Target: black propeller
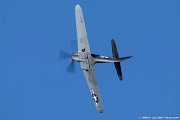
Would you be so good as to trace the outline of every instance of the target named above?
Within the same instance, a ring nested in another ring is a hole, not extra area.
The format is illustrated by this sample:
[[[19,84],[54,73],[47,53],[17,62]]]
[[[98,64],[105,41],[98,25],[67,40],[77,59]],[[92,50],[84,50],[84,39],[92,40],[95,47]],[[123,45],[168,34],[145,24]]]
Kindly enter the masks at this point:
[[[65,51],[61,49],[59,53],[59,59],[63,59],[70,58],[72,56],[70,54]]]
[[[59,53],[59,59],[63,60],[69,58],[70,58],[69,64],[68,65],[66,69],[67,72],[74,73],[75,71],[75,64],[73,59],[72,58],[72,54],[70,54],[67,52],[61,49]],[[72,40],[70,41],[71,49],[72,53],[77,50],[77,45],[76,40]]]
[[[75,71],[75,67],[74,60],[72,58],[69,63],[67,68],[66,69],[67,72],[74,73]]]
[[[68,58],[72,58],[71,59],[66,69],[67,72],[74,73],[75,71],[75,66],[74,61],[71,56],[72,56],[72,55],[63,50],[60,50],[59,55],[59,59],[63,60]]]

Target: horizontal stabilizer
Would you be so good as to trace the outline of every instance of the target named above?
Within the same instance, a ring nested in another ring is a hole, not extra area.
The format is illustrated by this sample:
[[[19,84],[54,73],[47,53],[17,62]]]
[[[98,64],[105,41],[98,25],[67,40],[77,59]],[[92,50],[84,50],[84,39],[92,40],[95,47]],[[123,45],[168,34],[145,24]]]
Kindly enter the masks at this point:
[[[126,60],[134,56],[130,56],[124,57],[119,58],[119,56],[115,41],[112,39],[111,42],[112,47],[112,51],[113,59],[117,60],[120,62],[114,62],[115,67],[119,78],[121,81],[123,79],[121,67],[120,61],[122,61]]]
[[[119,55],[117,49],[115,41],[113,39],[111,40],[112,50],[112,54],[114,59],[119,59]],[[116,62],[118,63],[114,62],[115,67],[119,78],[121,81],[123,79],[122,74],[121,66],[120,62]],[[122,60],[128,59],[126,58],[122,58]]]
[[[114,63],[118,76],[121,81],[123,78],[122,73],[121,66],[120,62],[115,62],[117,63]]]

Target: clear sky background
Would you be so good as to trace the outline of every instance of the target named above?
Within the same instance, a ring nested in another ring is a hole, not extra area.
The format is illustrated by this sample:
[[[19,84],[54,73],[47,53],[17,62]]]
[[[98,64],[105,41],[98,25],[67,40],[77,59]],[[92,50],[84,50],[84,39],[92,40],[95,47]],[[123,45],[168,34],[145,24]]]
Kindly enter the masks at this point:
[[[180,0],[105,0],[62,0],[0,0],[0,120],[93,120],[137,120],[142,116],[180,116],[180,26]],[[112,56],[111,47],[111,39],[115,38],[120,56],[133,55],[132,59],[122,62],[123,77],[123,81],[119,81],[113,64],[97,64],[95,67],[96,74],[104,110],[104,114],[98,113],[95,107],[79,63],[76,63],[76,71],[73,75],[65,71],[70,59],[63,60],[59,60],[59,50],[62,49],[70,53],[74,52],[71,47],[71,42],[76,40],[75,12],[74,9],[76,4],[80,4],[83,10],[90,45],[92,53],[100,54],[108,56]]]

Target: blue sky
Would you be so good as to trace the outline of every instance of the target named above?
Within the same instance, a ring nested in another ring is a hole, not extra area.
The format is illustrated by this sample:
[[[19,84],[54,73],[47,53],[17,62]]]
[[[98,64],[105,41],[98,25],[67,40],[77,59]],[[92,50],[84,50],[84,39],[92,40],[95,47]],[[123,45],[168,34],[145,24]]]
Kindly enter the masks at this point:
[[[140,116],[180,116],[180,93],[180,79],[179,75],[180,71],[180,0],[123,0],[100,1],[92,0],[31,0],[1,0],[0,3],[0,120],[90,120],[94,119],[113,120],[138,120]],[[96,74],[104,110],[103,114],[98,113],[91,97],[83,74],[77,62],[76,67],[76,72],[72,74],[66,72],[66,68],[68,64],[69,60],[59,60],[59,50],[63,49],[72,54],[71,41],[76,41],[76,33],[74,9],[76,4],[80,4],[83,10],[91,51],[93,53],[111,56],[111,39],[115,38],[120,56],[133,55],[132,59],[122,62],[123,77],[123,81],[119,81],[113,64],[97,64],[95,67]]]

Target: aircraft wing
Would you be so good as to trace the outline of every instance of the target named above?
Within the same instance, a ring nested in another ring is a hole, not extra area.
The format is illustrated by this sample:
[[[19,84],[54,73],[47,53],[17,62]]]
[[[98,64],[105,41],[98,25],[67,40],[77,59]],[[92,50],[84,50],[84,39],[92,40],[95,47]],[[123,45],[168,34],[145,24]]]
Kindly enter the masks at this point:
[[[94,101],[96,107],[98,111],[102,113],[103,111],[102,105],[99,92],[97,83],[94,70],[94,61],[90,53],[90,50],[87,36],[83,14],[81,7],[78,5],[76,5],[75,10],[76,25],[77,31],[77,36],[78,42],[77,40],[78,46],[78,55],[79,59],[81,59],[80,65],[86,79],[91,95]]]
[[[77,40],[78,44],[78,52],[83,51],[81,52],[86,52],[90,53],[89,43],[88,41],[86,29],[84,19],[82,10],[80,6],[78,5],[76,5],[75,10],[76,26],[77,32],[77,36],[78,42]]]
[[[87,64],[87,62],[81,62],[80,64],[87,82],[89,89],[95,105],[98,111],[101,113],[103,112],[102,102],[101,101],[100,94],[98,89],[98,85],[96,79],[94,68],[94,65],[92,64]]]

